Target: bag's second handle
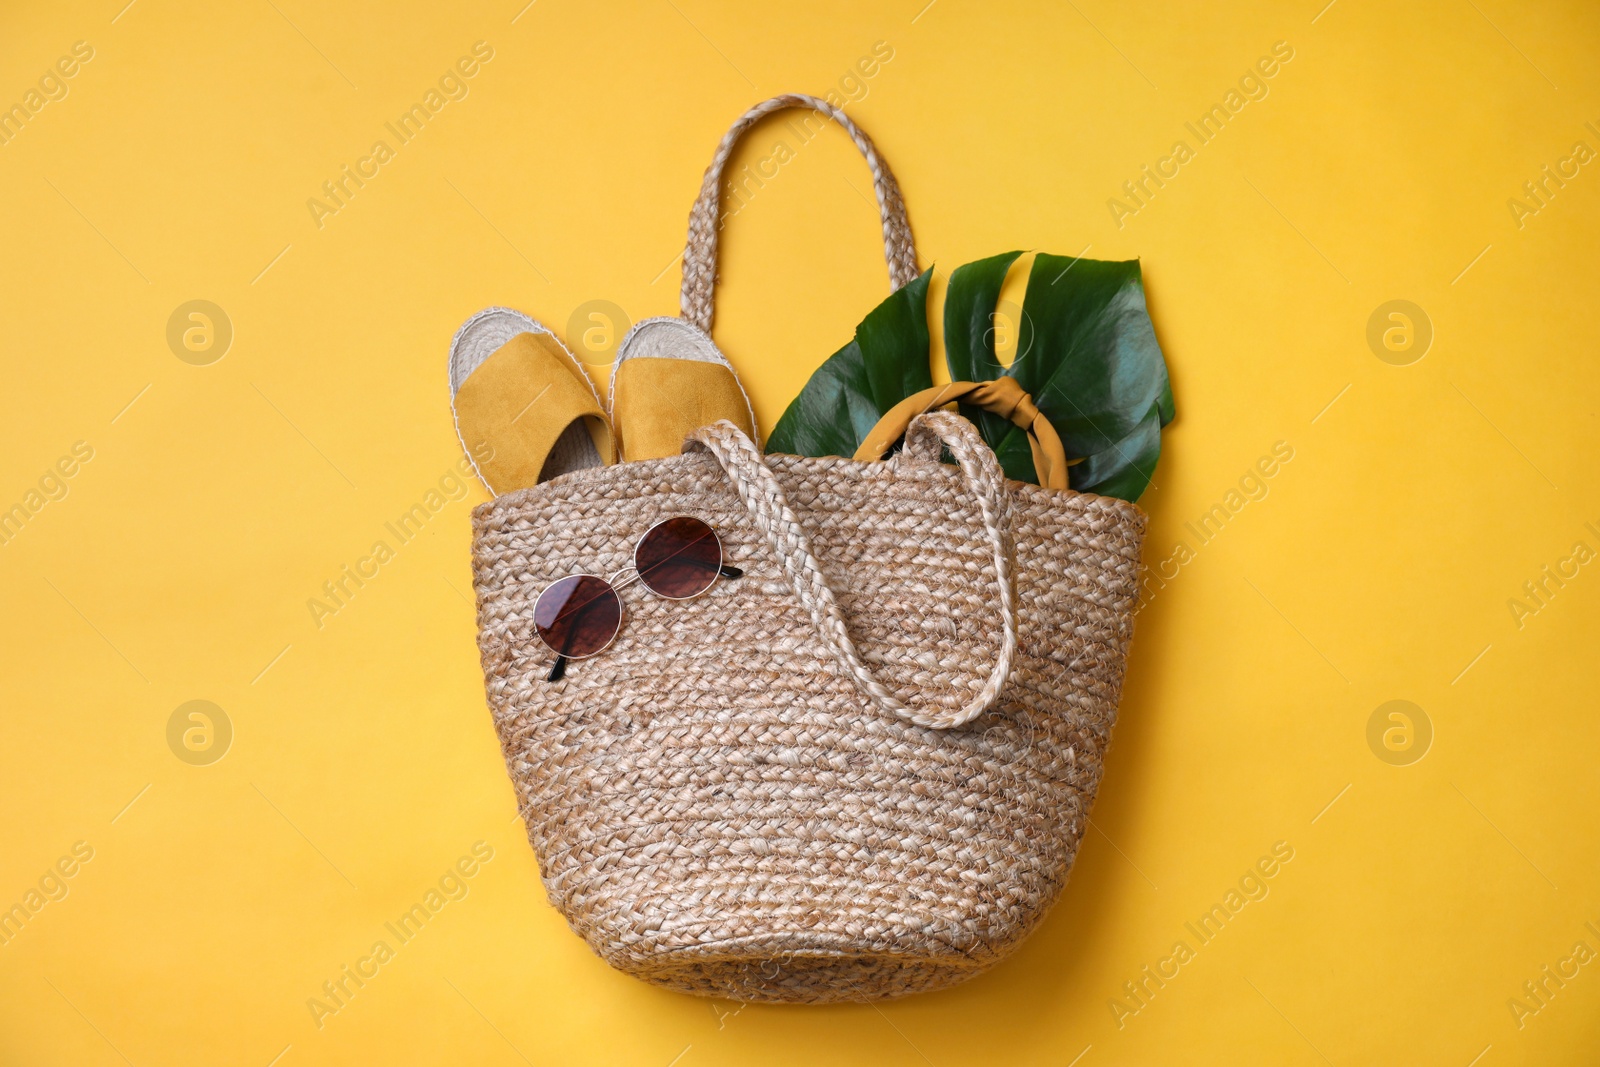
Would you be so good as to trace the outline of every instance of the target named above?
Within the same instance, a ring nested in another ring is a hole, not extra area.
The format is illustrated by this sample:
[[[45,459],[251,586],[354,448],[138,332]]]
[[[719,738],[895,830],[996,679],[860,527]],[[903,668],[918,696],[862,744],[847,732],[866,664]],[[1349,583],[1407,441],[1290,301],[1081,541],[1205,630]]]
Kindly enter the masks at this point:
[[[890,409],[863,441],[852,458],[858,461],[868,462],[881,459],[897,439],[903,436],[916,416],[957,401],[972,405],[1005,418],[1026,431],[1039,486],[1066,491],[1069,487],[1068,469],[1070,465],[1057,431],[1014,377],[1003,375],[998,378],[983,382],[954,382],[920,391]]]
[[[757,104],[738,119],[722,139],[706,172],[699,195],[690,213],[688,239],[683,258],[681,301],[682,317],[709,334],[714,316],[714,293],[720,217],[720,195],[723,170],[740,136],[767,114],[790,107],[808,108],[825,115],[841,125],[864,156],[871,171],[882,224],[885,256],[888,262],[891,288],[897,290],[918,277],[916,254],[905,206],[896,180],[870,139],[842,110],[817,97],[801,94],[785,94]]]
[[[969,421],[952,412],[930,412],[911,420],[900,462],[937,466],[943,446],[949,450],[965,476],[966,485],[977,501],[993,555],[1002,627],[999,655],[981,690],[962,709],[934,712],[909,708],[876,679],[862,661],[848,633],[844,617],[782,489],[751,440],[726,419],[696,431],[688,439],[685,450],[702,449],[713,454],[774,551],[817,632],[864,695],[880,709],[924,727],[949,728],[966,724],[993,706],[1011,672],[1017,646],[1017,619],[1006,489],[1000,464]]]

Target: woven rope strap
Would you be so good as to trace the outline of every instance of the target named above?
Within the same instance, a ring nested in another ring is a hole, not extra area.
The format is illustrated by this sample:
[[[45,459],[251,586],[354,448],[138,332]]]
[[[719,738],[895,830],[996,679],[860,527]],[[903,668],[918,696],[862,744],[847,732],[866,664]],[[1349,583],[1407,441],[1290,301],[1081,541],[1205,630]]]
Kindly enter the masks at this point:
[[[709,334],[714,314],[714,288],[718,245],[721,181],[723,170],[740,136],[764,116],[789,107],[810,108],[841,124],[868,162],[881,217],[884,246],[892,289],[897,290],[917,277],[916,253],[905,206],[896,180],[870,139],[842,110],[815,96],[785,93],[756,105],[739,118],[723,137],[706,172],[698,198],[691,209],[688,239],[683,259],[681,299],[682,317]]]
[[[953,413],[933,411],[912,421],[899,463],[938,464],[942,446],[948,449],[965,475],[967,487],[976,497],[993,553],[1003,631],[999,655],[981,691],[966,706],[955,712],[931,713],[907,707],[869,672],[849,636],[844,617],[779,483],[750,439],[726,419],[696,431],[687,441],[684,450],[703,449],[716,458],[774,552],[817,631],[858,687],[877,707],[923,727],[950,728],[966,724],[993,706],[1010,674],[1017,645],[1017,626],[1006,488],[998,462],[970,422]]]

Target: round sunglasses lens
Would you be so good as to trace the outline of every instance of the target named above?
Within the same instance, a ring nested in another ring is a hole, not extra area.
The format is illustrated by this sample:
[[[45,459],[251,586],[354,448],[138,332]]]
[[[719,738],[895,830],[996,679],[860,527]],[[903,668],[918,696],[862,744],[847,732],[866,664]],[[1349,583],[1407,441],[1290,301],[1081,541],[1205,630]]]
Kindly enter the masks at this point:
[[[719,539],[711,526],[696,518],[681,516],[661,522],[648,531],[638,544],[635,553],[635,564],[641,580],[651,591],[668,598],[684,599],[704,593],[717,578],[723,561]]]
[[[553,651],[570,659],[579,659],[594,655],[608,646],[620,628],[622,617],[622,603],[617,593],[607,581],[592,575],[574,575],[558,580],[540,594],[534,608],[534,622],[539,637]]]

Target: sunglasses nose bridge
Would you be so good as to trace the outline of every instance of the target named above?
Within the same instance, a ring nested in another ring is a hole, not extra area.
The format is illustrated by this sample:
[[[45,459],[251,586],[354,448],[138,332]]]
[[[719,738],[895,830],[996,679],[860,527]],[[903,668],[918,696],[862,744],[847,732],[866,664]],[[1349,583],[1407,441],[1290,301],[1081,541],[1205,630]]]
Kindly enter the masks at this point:
[[[640,581],[642,576],[634,564],[630,563],[612,574],[607,580],[614,590],[619,591],[627,586]],[[631,576],[622,581],[618,580],[620,576],[631,573]]]

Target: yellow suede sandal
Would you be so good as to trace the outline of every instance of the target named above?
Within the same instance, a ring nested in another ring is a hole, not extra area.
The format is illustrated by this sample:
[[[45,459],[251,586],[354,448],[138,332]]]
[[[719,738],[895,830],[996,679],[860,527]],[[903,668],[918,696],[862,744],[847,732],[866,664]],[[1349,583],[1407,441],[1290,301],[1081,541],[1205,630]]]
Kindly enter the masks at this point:
[[[687,434],[725,418],[756,440],[754,411],[733,367],[705,332],[680,317],[657,317],[640,321],[630,329],[619,344],[610,383],[610,413],[622,459],[629,461],[663,458],[679,454]]]
[[[512,309],[492,307],[471,316],[453,337],[449,354],[449,384],[458,436],[477,473],[494,495],[532,486],[570,472],[614,463],[616,456],[611,427],[594,386],[579,362],[544,325]]]

